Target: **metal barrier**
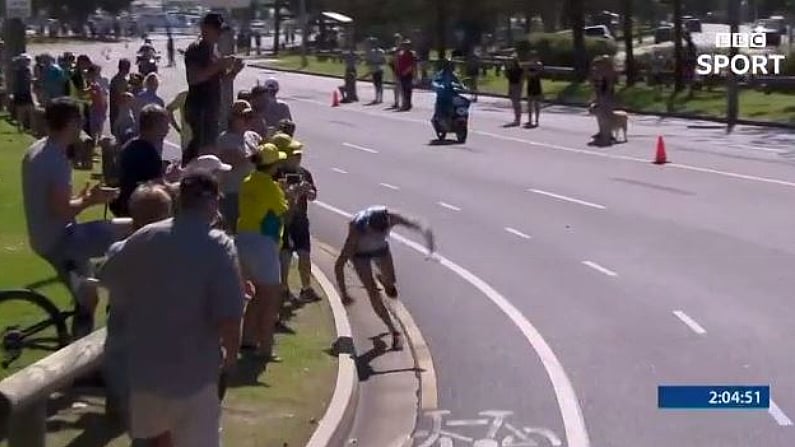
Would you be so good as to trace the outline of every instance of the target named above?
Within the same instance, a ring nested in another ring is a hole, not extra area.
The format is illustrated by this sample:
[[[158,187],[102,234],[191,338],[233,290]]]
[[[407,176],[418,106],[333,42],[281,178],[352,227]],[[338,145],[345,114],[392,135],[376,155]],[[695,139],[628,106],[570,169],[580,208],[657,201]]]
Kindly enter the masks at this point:
[[[54,393],[70,387],[75,380],[99,369],[103,358],[106,330],[102,328],[1,381],[0,382],[0,424],[5,425],[8,441],[8,447],[45,447],[47,411],[48,398]]]

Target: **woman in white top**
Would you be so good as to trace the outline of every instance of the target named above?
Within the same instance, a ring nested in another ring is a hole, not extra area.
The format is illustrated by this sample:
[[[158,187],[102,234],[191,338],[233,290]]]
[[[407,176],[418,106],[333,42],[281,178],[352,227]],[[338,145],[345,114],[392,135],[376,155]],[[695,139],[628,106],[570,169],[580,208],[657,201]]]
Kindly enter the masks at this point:
[[[240,187],[243,181],[254,170],[249,157],[256,152],[257,147],[262,143],[262,137],[256,132],[249,130],[254,116],[254,112],[249,103],[243,100],[238,100],[233,103],[229,115],[228,130],[221,134],[217,142],[217,148],[218,154],[222,161],[232,166],[232,170],[224,175],[221,187],[222,187],[223,197],[221,201],[221,210],[227,229],[230,233],[235,234],[239,212],[238,203]]]

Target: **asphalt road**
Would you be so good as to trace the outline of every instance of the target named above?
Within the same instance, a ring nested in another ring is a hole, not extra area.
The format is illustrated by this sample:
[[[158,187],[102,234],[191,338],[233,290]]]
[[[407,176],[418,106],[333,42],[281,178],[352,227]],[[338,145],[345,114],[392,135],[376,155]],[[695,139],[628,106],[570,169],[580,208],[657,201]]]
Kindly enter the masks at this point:
[[[488,409],[513,412],[495,437],[534,438],[541,445],[593,446],[768,447],[795,445],[795,431],[789,418],[795,416],[795,363],[788,347],[795,336],[791,265],[795,260],[795,212],[791,211],[795,188],[793,134],[767,129],[739,128],[730,136],[712,123],[632,117],[628,143],[593,149],[584,144],[595,130],[594,120],[578,109],[547,107],[539,129],[502,128],[511,117],[505,101],[484,98],[473,108],[470,140],[464,145],[431,146],[431,95],[419,92],[413,112],[397,113],[358,104],[330,108],[331,93],[340,81],[278,73],[284,99],[289,101],[307,152],[306,163],[318,181],[320,203],[310,209],[314,233],[321,241],[340,247],[348,214],[378,202],[427,219],[436,230],[442,260],[427,260],[417,249],[421,238],[406,232],[394,245],[401,296],[429,344],[437,376],[439,408],[455,421],[444,429],[459,436],[453,445],[469,445],[487,435]],[[660,384],[771,384],[775,408],[769,411],[675,412],[657,410],[656,387]],[[168,100],[185,85],[181,71],[164,68],[163,96]],[[650,164],[658,136],[664,136],[671,164],[660,166]],[[271,73],[247,68],[237,80],[240,89]],[[430,417],[422,417],[419,431],[428,431]],[[364,101],[372,97],[368,87],[359,92]]]

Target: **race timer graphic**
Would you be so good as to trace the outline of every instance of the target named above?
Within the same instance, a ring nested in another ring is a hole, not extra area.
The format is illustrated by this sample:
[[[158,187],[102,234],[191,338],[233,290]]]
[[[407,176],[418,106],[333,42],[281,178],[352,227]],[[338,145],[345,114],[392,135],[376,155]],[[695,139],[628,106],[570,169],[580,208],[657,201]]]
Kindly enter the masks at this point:
[[[766,385],[660,385],[658,389],[658,409],[684,410],[767,410],[770,406],[770,386]]]

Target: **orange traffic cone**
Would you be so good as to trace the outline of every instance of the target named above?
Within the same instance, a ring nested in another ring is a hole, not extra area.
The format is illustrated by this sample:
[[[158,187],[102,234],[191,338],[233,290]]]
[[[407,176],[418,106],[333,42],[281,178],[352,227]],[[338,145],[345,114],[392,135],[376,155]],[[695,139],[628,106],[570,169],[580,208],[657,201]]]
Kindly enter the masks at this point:
[[[667,157],[664,140],[662,136],[658,136],[655,156],[654,163],[660,165],[668,163]]]
[[[340,104],[340,102],[338,90],[335,89],[333,92],[332,99],[332,107],[338,107]]]

